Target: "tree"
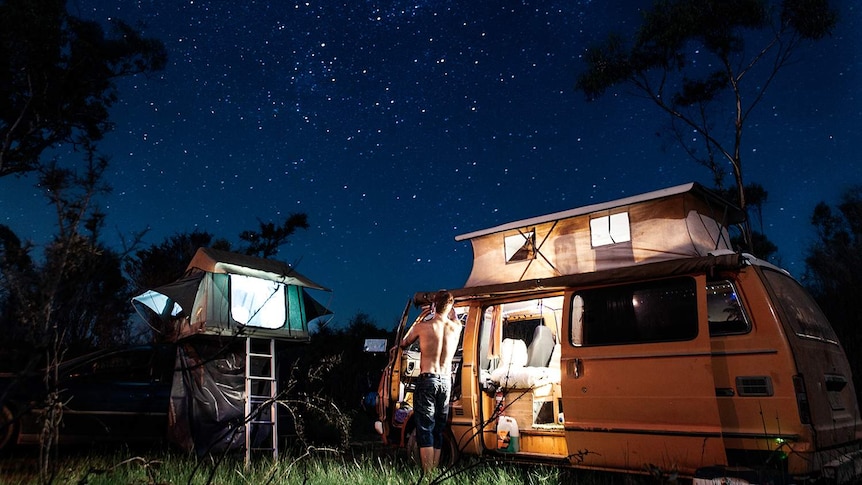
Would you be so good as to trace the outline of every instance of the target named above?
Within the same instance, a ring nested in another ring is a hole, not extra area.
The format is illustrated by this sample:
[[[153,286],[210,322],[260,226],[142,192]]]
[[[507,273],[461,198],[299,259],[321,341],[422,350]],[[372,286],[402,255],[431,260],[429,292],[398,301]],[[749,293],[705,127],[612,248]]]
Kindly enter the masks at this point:
[[[353,417],[350,434],[368,435],[373,428],[373,420],[369,421],[370,416],[356,413],[356,404],[370,392],[376,393],[382,370],[386,366],[388,354],[373,354],[364,351],[364,340],[371,338],[386,338],[391,344],[394,337],[393,333],[380,328],[370,316],[362,312],[357,312],[348,322],[346,327],[335,328],[337,325],[327,325],[322,327],[313,335],[309,344],[294,351],[298,357],[296,366],[299,370],[299,375],[309,375],[323,363],[327,363],[329,367],[327,377],[320,383],[302,383],[297,385],[297,390],[309,393],[315,390],[339,408],[351,410],[348,414]]]
[[[777,246],[773,243],[764,235],[763,226],[762,209],[768,198],[768,192],[764,189],[762,185],[755,183],[749,183],[745,188],[749,218],[753,215],[759,228],[752,230],[747,240],[743,234],[733,234],[731,240],[733,247],[742,248],[764,260],[770,259],[777,251]],[[728,201],[734,200],[738,190],[734,185],[726,189],[721,189],[717,190],[718,194]]]
[[[107,36],[99,24],[74,17],[67,12],[65,0],[5,0],[0,3],[0,176],[29,173],[38,170],[42,154],[47,149],[64,143],[79,148],[85,143],[98,141],[113,127],[109,121],[109,109],[118,98],[114,82],[117,78],[164,69],[167,58],[166,50],[160,41],[144,37],[120,20],[113,20],[111,35]]]
[[[307,215],[303,213],[290,214],[280,226],[270,222],[258,221],[259,231],[248,230],[242,231],[238,238],[246,244],[236,249],[227,239],[217,238],[208,232],[196,230],[190,233],[180,233],[168,237],[161,243],[135,252],[133,257],[128,258],[123,265],[124,269],[134,288],[138,292],[157,287],[175,281],[183,276],[187,266],[199,247],[211,247],[222,250],[240,252],[247,255],[271,258],[277,254],[279,247],[287,243],[298,228],[308,229]]]
[[[238,237],[247,244],[243,252],[248,255],[256,255],[264,258],[268,258],[276,255],[280,246],[286,243],[288,239],[298,228],[307,229],[309,226],[307,222],[307,215],[303,213],[290,214],[281,226],[277,226],[271,222],[266,223],[259,221],[260,231],[243,231]]]
[[[98,238],[105,216],[96,206],[95,199],[108,190],[102,180],[109,161],[103,157],[97,156],[93,145],[88,142],[84,145],[86,166],[82,171],[59,167],[56,163],[39,165],[39,185],[55,210],[57,221],[57,233],[46,247],[43,260],[37,262],[30,254],[33,245],[21,243],[7,227],[1,231],[0,276],[7,285],[2,304],[4,324],[15,327],[20,341],[3,340],[2,350],[7,351],[12,348],[31,350],[23,354],[30,361],[24,366],[45,369],[46,398],[40,404],[44,421],[43,433],[40,437],[40,473],[43,483],[49,483],[56,469],[51,467],[60,430],[64,405],[59,394],[59,364],[70,350],[76,353],[92,349],[97,345],[109,345],[126,339],[129,310],[127,284],[120,271],[120,256],[99,243]],[[38,359],[44,359],[40,365],[35,364]]]
[[[58,231],[46,248],[42,259],[32,258],[33,244],[21,242],[8,227],[0,227],[0,279],[4,284],[4,294],[0,296],[3,311],[0,320],[8,331],[3,347],[46,349],[55,330],[62,347],[78,352],[122,342],[126,339],[129,291],[121,270],[121,256],[99,242],[99,233],[105,217],[94,205],[94,197],[109,190],[101,181],[108,162],[90,150],[87,159],[88,165],[82,174],[50,163],[40,169],[39,183],[55,211]]]
[[[826,0],[657,0],[651,9],[644,12],[643,22],[628,46],[620,34],[613,34],[602,44],[588,48],[584,57],[588,68],[577,79],[576,88],[584,93],[589,101],[596,99],[612,86],[624,84],[635,88],[636,93],[650,100],[670,117],[672,129],[681,145],[692,158],[712,171],[716,187],[722,189],[726,164],[730,165],[737,193],[735,199],[741,209],[747,209],[741,150],[745,123],[780,71],[793,59],[793,55],[803,43],[818,40],[831,33],[838,16]],[[753,49],[748,48],[748,40],[760,44]],[[730,105],[719,107],[718,102]]]
[[[208,232],[196,230],[190,233],[182,233],[167,237],[162,243],[138,251],[124,262],[124,269],[136,292],[140,292],[172,282],[184,276],[185,269],[199,247],[214,247],[218,249],[230,250],[230,243],[225,240],[215,240],[214,236]]]
[[[821,201],[814,209],[811,221],[816,230],[816,240],[808,247],[805,260],[806,268],[802,281],[827,315],[844,347],[853,369],[862,369],[862,333],[858,332],[862,325],[862,313],[858,309],[858,300],[862,290],[862,185],[849,188],[843,193],[837,206],[833,208]],[[862,376],[855,373],[857,394],[862,396]]]

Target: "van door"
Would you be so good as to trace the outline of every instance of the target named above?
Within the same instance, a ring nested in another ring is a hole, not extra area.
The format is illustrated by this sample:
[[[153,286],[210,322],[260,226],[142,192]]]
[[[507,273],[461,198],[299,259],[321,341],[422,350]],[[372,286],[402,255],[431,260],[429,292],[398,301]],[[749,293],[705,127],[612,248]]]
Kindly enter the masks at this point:
[[[388,423],[392,413],[392,408],[401,399],[401,364],[403,351],[399,345],[405,334],[407,326],[407,320],[412,303],[412,299],[407,302],[398,325],[395,330],[394,344],[389,353],[389,359],[379,384],[377,408],[378,418],[381,423]],[[390,429],[383,427],[383,437],[384,443],[388,443]],[[399,441],[404,440],[399,435]]]
[[[566,294],[567,322],[561,361],[564,424],[572,465],[608,469],[690,474],[699,467],[726,464],[711,364],[710,340],[706,316],[705,276],[693,276],[571,291]]]

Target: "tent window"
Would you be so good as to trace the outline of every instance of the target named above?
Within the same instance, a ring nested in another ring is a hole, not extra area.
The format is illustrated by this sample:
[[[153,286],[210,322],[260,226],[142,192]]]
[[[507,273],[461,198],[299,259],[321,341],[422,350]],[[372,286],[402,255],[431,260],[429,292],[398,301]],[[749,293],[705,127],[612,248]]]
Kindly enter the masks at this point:
[[[531,230],[514,235],[505,237],[504,241],[506,262],[508,263],[535,259],[536,255],[535,244],[535,231]]]
[[[593,247],[603,246],[630,241],[631,239],[628,213],[624,212],[590,219],[591,240]]]
[[[286,319],[285,302],[285,287],[281,283],[240,275],[231,274],[230,278],[231,304],[231,317],[237,322],[244,325],[273,329],[283,327]]]

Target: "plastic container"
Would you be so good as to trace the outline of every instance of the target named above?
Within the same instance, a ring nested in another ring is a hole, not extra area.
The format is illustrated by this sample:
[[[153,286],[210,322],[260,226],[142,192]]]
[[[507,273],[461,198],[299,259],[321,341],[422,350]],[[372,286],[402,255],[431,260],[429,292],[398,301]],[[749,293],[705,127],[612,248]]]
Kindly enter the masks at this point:
[[[499,416],[497,422],[497,433],[498,451],[510,453],[515,453],[519,451],[519,430],[517,422],[514,418],[507,416]]]

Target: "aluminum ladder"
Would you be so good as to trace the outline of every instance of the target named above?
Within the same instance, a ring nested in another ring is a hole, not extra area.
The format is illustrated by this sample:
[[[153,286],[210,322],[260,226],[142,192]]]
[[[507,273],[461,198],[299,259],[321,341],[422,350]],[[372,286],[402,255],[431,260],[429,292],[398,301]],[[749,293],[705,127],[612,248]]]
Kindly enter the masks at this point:
[[[270,339],[246,337],[245,376],[245,465],[249,465],[253,456],[259,456],[269,452],[274,461],[278,459],[278,412],[276,399],[277,395],[276,362],[276,351],[275,339]],[[268,439],[257,438],[268,433]]]

